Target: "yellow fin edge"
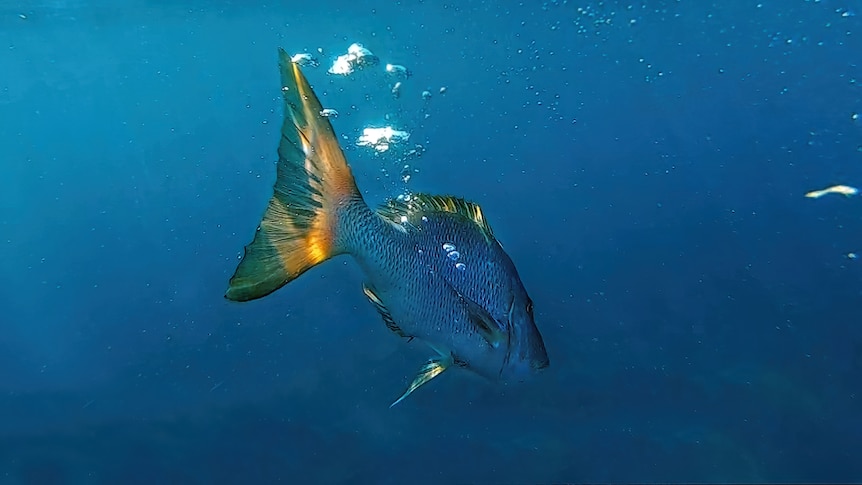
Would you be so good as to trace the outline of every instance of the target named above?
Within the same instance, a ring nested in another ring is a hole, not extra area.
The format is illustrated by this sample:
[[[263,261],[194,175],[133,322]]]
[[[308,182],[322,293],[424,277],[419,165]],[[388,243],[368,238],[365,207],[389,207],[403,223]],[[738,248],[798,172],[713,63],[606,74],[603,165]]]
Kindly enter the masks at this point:
[[[402,395],[390,405],[390,409],[402,401],[414,391],[423,385],[442,373],[452,365],[454,361],[451,357],[445,357],[438,359],[433,359],[421,367],[414,379]]]

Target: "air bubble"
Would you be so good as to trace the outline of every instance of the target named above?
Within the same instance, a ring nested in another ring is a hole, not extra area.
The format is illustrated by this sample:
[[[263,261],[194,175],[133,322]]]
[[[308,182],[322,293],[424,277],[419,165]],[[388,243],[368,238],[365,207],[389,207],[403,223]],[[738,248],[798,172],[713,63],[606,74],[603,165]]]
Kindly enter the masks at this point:
[[[456,246],[454,244],[448,243],[444,243],[442,247],[443,247],[444,251],[449,252],[455,251],[456,250]]]
[[[453,251],[455,250],[448,252],[448,256],[451,260],[456,261],[460,258],[460,253],[457,251]]]
[[[461,270],[461,271],[466,270],[466,265],[463,263],[459,262],[455,264],[456,269]]]

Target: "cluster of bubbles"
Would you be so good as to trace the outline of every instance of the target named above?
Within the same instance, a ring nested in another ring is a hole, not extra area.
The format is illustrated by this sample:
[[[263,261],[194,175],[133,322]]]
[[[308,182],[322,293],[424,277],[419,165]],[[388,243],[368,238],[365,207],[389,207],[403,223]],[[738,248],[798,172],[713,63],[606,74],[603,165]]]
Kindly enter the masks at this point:
[[[393,144],[405,142],[409,139],[410,133],[400,130],[395,129],[389,125],[382,127],[365,127],[356,142],[357,146],[369,147],[379,152],[383,152],[388,151]]]
[[[458,251],[455,245],[447,242],[442,245],[443,249],[446,253],[448,258],[455,263],[455,268],[462,271],[466,269],[466,265],[462,262],[459,261],[461,255]]]
[[[355,141],[355,146],[370,149],[376,157],[385,154],[388,159],[394,160],[398,169],[398,178],[403,185],[401,194],[396,197],[400,200],[408,200],[411,194],[406,185],[419,170],[414,165],[414,160],[420,158],[426,151],[425,147],[420,143],[409,144],[411,133],[405,129],[385,123],[381,125],[370,125],[363,128]],[[361,44],[353,43],[348,48],[346,53],[338,55],[332,62],[327,71],[330,75],[342,77],[350,76],[358,71],[369,70],[382,65],[382,74],[390,85],[389,91],[394,99],[401,98],[404,85],[412,76],[410,69],[400,64],[387,63],[383,64],[378,56]],[[323,49],[317,48],[317,55],[307,52],[292,55],[292,61],[302,66],[315,68],[321,66],[317,56],[323,54]],[[334,109],[328,108],[321,111],[321,116],[336,118],[339,113]],[[427,104],[433,97],[431,90],[421,91],[421,99]],[[384,167],[380,169],[384,177],[389,178],[389,171]],[[439,87],[438,93],[444,95],[447,91],[446,87]],[[425,111],[424,118],[429,116]],[[386,116],[387,123],[391,120]]]

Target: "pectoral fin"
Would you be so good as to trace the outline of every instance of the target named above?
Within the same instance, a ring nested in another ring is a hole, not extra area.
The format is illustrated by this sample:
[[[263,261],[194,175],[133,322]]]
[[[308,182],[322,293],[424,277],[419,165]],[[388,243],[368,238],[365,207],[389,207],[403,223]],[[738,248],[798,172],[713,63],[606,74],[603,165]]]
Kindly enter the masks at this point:
[[[508,334],[505,330],[505,325],[501,325],[485,308],[459,292],[452,284],[447,281],[446,282],[465,307],[469,316],[471,322],[479,333],[492,347],[496,348],[508,338]]]
[[[424,365],[420,370],[417,375],[404,393],[394,402],[390,406],[390,408],[394,406],[403,400],[414,391],[421,386],[442,373],[454,363],[452,357],[443,357],[438,359],[433,359]]]
[[[501,330],[495,319],[483,308],[470,300],[465,298],[464,300],[467,307],[468,313],[472,322],[481,336],[492,346],[496,348],[507,339],[507,334]]]

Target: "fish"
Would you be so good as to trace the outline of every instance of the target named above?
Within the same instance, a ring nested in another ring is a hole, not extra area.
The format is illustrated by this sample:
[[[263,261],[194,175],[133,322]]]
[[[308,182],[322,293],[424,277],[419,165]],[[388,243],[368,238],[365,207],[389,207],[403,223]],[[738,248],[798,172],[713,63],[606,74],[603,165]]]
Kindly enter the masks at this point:
[[[386,326],[395,336],[424,343],[433,355],[390,408],[450,368],[463,369],[497,382],[523,382],[548,367],[550,362],[542,336],[536,326],[533,305],[514,264],[496,238],[480,205],[459,197],[418,193],[402,200],[390,199],[374,209],[366,203],[359,190],[329,118],[322,115],[321,103],[299,67],[282,48],[278,48],[284,112],[273,193],[253,237],[229,281],[225,298],[242,303],[269,295],[321,263],[340,255],[350,255],[366,277],[361,289]]]
[[[858,189],[847,185],[836,185],[824,189],[811,191],[806,193],[804,197],[811,198],[819,198],[823,196],[831,193],[843,195],[847,197],[858,194]]]

